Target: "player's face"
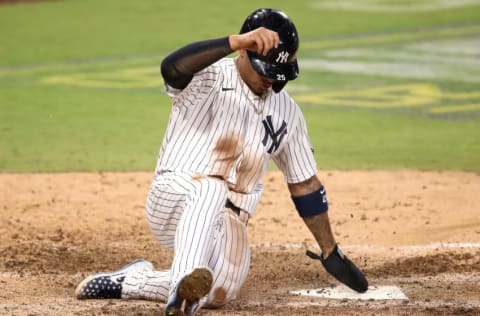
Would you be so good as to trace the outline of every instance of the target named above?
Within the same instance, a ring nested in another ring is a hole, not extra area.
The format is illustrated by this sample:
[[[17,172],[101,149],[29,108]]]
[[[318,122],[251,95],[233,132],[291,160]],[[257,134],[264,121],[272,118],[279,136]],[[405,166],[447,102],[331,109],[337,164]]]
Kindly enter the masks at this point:
[[[257,95],[262,95],[267,92],[270,87],[271,87],[275,80],[262,76],[256,72],[250,62],[249,58],[245,55],[240,57],[240,61],[243,65],[242,69],[244,73],[242,76],[242,78],[251,90]]]

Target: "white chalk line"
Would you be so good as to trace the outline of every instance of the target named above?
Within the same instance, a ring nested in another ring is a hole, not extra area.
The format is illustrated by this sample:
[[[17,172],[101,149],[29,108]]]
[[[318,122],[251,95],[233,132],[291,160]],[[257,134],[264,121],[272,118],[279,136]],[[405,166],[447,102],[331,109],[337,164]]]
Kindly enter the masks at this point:
[[[341,245],[342,249],[356,251],[398,251],[415,252],[427,250],[444,249],[465,249],[467,248],[480,249],[480,242],[453,243],[438,242],[434,243],[421,245],[393,246],[365,245],[366,244],[354,245]],[[299,249],[314,248],[319,249],[318,245],[314,244],[298,243],[289,243],[273,242],[271,243],[252,244],[250,248],[259,249]]]
[[[363,252],[393,251],[414,252],[419,252],[427,250],[464,249],[480,249],[480,242],[435,242],[435,243],[415,245],[395,246],[374,245],[362,244],[341,245],[342,249],[354,252],[360,251]],[[309,243],[269,242],[267,243],[255,243],[250,245],[250,249],[278,249],[282,250],[287,249],[319,249],[318,245],[314,243]],[[89,249],[96,246],[113,248],[123,248],[142,249],[146,246],[161,247],[157,242],[149,242],[145,243],[135,242],[112,242],[107,244],[103,243],[89,243]],[[85,246],[66,246],[61,243],[51,242],[25,241],[23,242],[17,242],[17,245],[27,245],[50,246],[54,249],[56,249],[61,246],[66,251],[81,249],[85,248]]]
[[[480,242],[460,242],[456,243],[442,242],[436,242],[430,244],[395,246],[372,245],[364,244],[341,245],[341,248],[345,250],[360,251],[400,251],[415,252],[427,250],[448,249],[480,249]],[[310,243],[269,242],[267,243],[250,244],[250,248],[255,249],[312,249],[310,248],[319,249],[318,244]],[[135,249],[140,247],[144,248],[146,245],[155,247],[156,246],[161,247],[158,243],[154,242],[149,243],[129,242],[113,242],[108,244],[100,243],[99,244],[91,243],[90,248],[97,246],[105,247],[107,244],[109,247],[120,248],[131,248]],[[46,245],[46,243],[34,241],[35,242],[30,241],[26,242],[19,242],[16,244],[33,245]],[[86,248],[83,246],[67,246],[65,250],[66,251]],[[56,249],[60,244],[53,242],[49,242],[53,249]]]

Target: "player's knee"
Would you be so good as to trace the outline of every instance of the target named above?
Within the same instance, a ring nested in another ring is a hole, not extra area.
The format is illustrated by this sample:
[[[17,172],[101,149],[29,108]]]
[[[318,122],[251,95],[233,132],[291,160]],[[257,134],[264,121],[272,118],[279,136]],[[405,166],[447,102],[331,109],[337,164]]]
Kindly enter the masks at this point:
[[[215,287],[211,292],[208,298],[207,305],[207,307],[214,308],[218,308],[223,306],[236,297],[238,291],[226,290],[225,288],[221,287]]]

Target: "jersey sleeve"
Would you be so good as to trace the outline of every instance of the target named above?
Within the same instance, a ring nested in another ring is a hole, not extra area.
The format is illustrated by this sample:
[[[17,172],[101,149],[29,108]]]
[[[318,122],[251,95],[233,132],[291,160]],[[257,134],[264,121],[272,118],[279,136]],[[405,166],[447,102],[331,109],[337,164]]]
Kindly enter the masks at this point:
[[[297,183],[305,181],[315,175],[317,171],[317,167],[313,152],[313,148],[309,139],[306,124],[300,110],[298,110],[298,116],[297,123],[287,141],[279,153],[272,157],[273,160],[278,167],[283,173],[287,183]]]
[[[165,82],[165,89],[167,93],[172,99],[172,105],[182,107],[191,107],[205,99],[212,91],[221,76],[221,72],[219,68],[216,64],[214,64],[196,73],[187,86],[183,89],[178,89],[171,86]]]

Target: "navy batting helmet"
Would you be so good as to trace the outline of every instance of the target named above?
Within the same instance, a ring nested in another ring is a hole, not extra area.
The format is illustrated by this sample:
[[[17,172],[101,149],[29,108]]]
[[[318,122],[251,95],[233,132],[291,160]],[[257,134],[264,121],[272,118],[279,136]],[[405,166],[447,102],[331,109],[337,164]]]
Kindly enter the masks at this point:
[[[298,75],[299,71],[296,54],[299,44],[298,34],[295,26],[288,16],[284,12],[273,9],[264,8],[257,10],[248,16],[240,30],[240,34],[246,33],[260,27],[264,27],[278,33],[279,37],[279,44],[277,48],[272,48],[265,57],[252,51],[247,51],[248,56],[251,63],[256,72],[265,77],[276,80],[272,87],[275,92],[279,92],[289,80],[294,80]]]

